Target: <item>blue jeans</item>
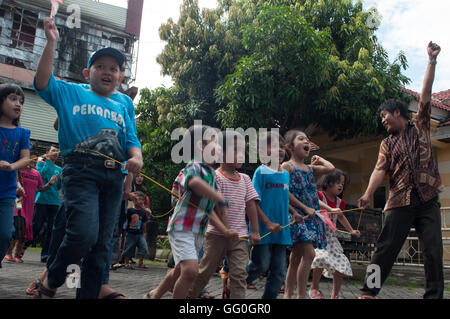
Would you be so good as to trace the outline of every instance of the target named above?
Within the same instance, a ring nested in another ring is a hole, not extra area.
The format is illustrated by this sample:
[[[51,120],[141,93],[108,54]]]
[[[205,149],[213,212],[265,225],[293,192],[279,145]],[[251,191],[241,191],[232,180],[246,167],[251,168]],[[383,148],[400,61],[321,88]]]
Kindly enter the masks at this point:
[[[7,252],[11,242],[14,231],[14,212],[15,198],[5,198],[0,200],[0,266],[1,268],[1,263],[3,259]]]
[[[49,244],[48,251],[48,258],[46,266],[48,269],[54,260],[59,247],[64,239],[65,231],[67,220],[66,210],[65,209],[64,202],[62,201],[57,212],[55,216]]]
[[[121,231],[119,228],[119,220],[120,214],[123,209],[127,209],[124,206],[126,202],[127,201],[122,201],[121,206],[120,204],[117,211],[118,215],[117,213],[115,224],[113,232],[113,236],[108,246],[108,251],[107,262],[106,262],[102,281],[102,285],[106,285],[109,284],[109,276],[110,266],[112,262],[113,253],[114,253],[117,247],[117,252],[119,249],[119,242]],[[117,260],[118,258],[119,253],[117,253],[115,257]]]
[[[247,268],[248,277],[247,278],[247,284],[251,283],[259,276],[269,271],[262,299],[276,299],[279,293],[279,291],[285,279],[286,271],[286,252],[287,246],[285,245],[271,244],[266,244],[262,245],[254,245],[251,256],[251,260]]]
[[[65,283],[68,265],[78,264],[82,260],[80,284],[82,288],[77,290],[77,298],[83,298],[96,299],[99,294],[108,252],[108,245],[111,240],[116,218],[117,208],[120,204],[123,186],[123,176],[120,169],[109,169],[88,164],[74,164],[64,164],[62,187],[67,218],[67,222],[64,238],[58,250],[54,260],[49,267],[48,282],[50,288],[58,288]]]

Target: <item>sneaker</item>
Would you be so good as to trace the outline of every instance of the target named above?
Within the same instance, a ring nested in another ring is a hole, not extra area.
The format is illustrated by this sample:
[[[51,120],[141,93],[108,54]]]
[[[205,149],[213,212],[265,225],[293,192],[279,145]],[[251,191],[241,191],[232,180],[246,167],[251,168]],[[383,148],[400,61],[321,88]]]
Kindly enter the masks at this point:
[[[19,263],[23,263],[24,261],[19,257],[15,257],[14,260],[14,262]]]
[[[4,261],[12,261],[14,259],[12,255],[8,254],[6,256],[5,254]]]
[[[321,291],[320,290],[310,289],[308,293],[310,299],[324,299],[324,297]]]

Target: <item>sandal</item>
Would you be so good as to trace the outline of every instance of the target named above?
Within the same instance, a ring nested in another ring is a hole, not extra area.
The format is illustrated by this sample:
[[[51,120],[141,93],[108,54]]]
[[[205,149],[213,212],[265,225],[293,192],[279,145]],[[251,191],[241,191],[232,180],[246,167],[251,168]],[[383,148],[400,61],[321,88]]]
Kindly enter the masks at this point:
[[[37,294],[39,288],[42,283],[40,279],[36,279],[38,280],[33,281],[26,290],[26,294],[29,295],[33,296]]]
[[[19,263],[23,263],[24,261],[19,257],[14,257],[14,262]]]
[[[310,289],[308,293],[310,299],[324,299],[324,297],[321,291],[320,290]]]
[[[12,261],[14,259],[12,255],[11,254],[7,254],[7,256],[6,254],[3,260],[4,261]]]
[[[42,283],[38,285],[40,286],[39,287],[36,294],[33,297],[33,299],[43,299],[42,296],[46,296],[47,297],[52,298],[55,296],[56,292],[44,287],[43,283]]]
[[[113,292],[107,295],[100,299],[106,300],[113,299],[123,299],[121,298],[116,298],[119,297],[126,297],[122,294],[117,292]]]

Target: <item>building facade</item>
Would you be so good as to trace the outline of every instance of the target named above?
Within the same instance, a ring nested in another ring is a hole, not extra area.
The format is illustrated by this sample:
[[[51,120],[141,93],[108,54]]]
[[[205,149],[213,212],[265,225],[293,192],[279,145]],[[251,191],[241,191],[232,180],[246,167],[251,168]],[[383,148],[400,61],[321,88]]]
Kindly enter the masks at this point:
[[[60,34],[60,39],[55,54],[54,73],[55,77],[72,82],[81,83],[86,82],[81,72],[87,65],[90,54],[104,47],[113,47],[124,53],[127,59],[125,78],[121,89],[125,91],[134,80],[134,76],[137,65],[137,55],[143,4],[143,0],[128,0],[128,9],[91,0],[65,0],[54,19]],[[25,101],[21,118],[21,125],[31,130],[32,150],[37,154],[45,154],[45,148],[50,144],[58,144],[57,131],[52,127],[56,117],[56,111],[37,96],[33,89],[32,83],[38,62],[46,42],[45,33],[43,27],[43,19],[50,14],[50,0],[0,0],[0,83],[13,82],[22,87],[25,93]]]

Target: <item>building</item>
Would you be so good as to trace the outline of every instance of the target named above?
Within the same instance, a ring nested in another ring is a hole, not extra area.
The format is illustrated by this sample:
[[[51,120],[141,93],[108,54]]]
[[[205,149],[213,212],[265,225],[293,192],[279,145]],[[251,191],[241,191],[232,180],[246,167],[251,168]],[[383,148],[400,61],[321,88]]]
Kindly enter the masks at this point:
[[[128,9],[92,0],[65,0],[64,5],[60,6],[55,22],[59,30],[60,38],[55,55],[54,72],[56,77],[72,82],[86,82],[82,75],[82,71],[86,66],[90,55],[97,50],[104,47],[113,47],[124,53],[127,59],[125,75],[122,90],[127,90],[129,86],[134,80],[137,64],[138,41],[140,30],[143,4],[143,0],[128,0]],[[43,27],[43,18],[50,15],[50,0],[0,0],[0,83],[12,82],[21,86],[25,93],[25,102],[21,118],[21,125],[31,130],[32,151],[42,155],[49,144],[58,144],[57,133],[53,127],[56,116],[55,110],[41,99],[33,90],[32,83],[39,59],[46,42],[45,33]],[[77,17],[81,18],[77,25]]]
[[[358,137],[334,142],[326,133],[317,133],[312,135],[312,139],[320,148],[317,154],[329,160],[338,168],[348,172],[351,182],[345,191],[344,198],[347,203],[355,205],[366,189],[377,160],[380,144],[383,137],[379,136]],[[445,190],[440,194],[441,207],[450,207],[450,94],[450,90],[432,94],[431,135],[433,150]],[[442,209],[442,229],[444,241],[444,257],[446,265],[450,266],[450,209]],[[389,181],[387,176],[383,183],[375,193],[369,206],[382,210],[385,204],[389,189]],[[401,90],[413,97],[409,105],[409,109],[413,118],[417,112],[419,93],[403,88]],[[405,247],[409,244],[408,240],[403,250],[419,250],[415,247]],[[416,238],[415,234],[411,234],[411,238]]]

